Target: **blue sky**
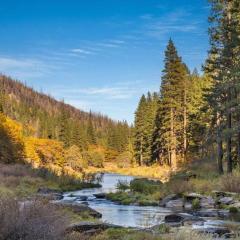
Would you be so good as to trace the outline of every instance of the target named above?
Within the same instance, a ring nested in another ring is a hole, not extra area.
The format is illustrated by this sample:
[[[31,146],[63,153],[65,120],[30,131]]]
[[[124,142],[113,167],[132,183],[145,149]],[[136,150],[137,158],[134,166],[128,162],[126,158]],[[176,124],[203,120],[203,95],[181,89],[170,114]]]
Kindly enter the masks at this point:
[[[169,37],[173,39],[183,59],[192,70],[196,66],[199,70],[206,57],[208,46],[207,30],[208,26],[207,19],[209,11],[207,0],[80,0],[9,0],[0,2],[0,72],[4,73],[24,82],[33,87],[86,111],[91,110],[105,114],[116,120],[126,119],[129,123],[133,122],[134,114],[140,96],[148,91],[159,91],[161,73],[163,66],[164,51]]]

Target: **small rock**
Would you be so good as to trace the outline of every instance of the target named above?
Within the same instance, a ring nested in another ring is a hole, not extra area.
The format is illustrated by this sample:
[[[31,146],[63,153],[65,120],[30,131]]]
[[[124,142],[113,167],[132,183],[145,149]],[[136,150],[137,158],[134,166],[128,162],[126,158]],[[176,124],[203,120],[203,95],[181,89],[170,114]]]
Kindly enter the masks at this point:
[[[211,197],[205,197],[200,200],[200,204],[201,208],[213,208],[215,204],[215,202],[213,198]]]
[[[223,197],[219,199],[218,202],[220,204],[229,205],[234,203],[234,201],[233,197]]]
[[[223,218],[228,218],[230,214],[229,210],[219,210],[218,213],[218,217]]]
[[[166,205],[169,201],[178,199],[179,198],[177,194],[172,194],[170,195],[169,195],[161,200],[159,204],[160,207],[166,207]]]
[[[186,201],[190,201],[191,202],[196,199],[200,199],[199,200],[205,197],[197,193],[188,193],[190,194],[185,194],[184,197]]]
[[[199,230],[199,232],[201,232],[205,234],[210,234],[214,235],[221,236],[228,234],[230,234],[230,230],[224,227],[210,227],[208,228],[207,228]]]
[[[240,202],[236,202],[232,204],[228,207],[231,207],[240,208]]]
[[[230,192],[218,191],[212,191],[215,195],[217,197],[224,197],[235,196],[238,194],[234,192]]]
[[[192,204],[188,202],[187,201],[184,205],[184,209],[187,210],[192,210]]]
[[[101,199],[102,199],[106,198],[106,194],[104,193],[96,193],[98,194],[93,194],[96,198]]]
[[[183,199],[178,199],[176,200],[172,200],[167,202],[165,206],[165,207],[170,208],[176,209],[180,209],[184,207],[184,203]]]
[[[84,201],[84,202],[88,200],[88,197],[86,196],[77,196],[76,200],[79,201]]]
[[[214,209],[203,209],[201,210],[196,212],[195,214],[200,217],[218,217],[218,210]]]

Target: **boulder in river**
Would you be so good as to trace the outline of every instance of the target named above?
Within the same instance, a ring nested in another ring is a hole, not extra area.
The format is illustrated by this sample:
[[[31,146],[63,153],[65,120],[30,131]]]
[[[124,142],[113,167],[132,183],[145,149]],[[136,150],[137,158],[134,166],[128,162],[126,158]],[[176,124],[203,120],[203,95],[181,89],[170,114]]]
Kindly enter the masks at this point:
[[[208,196],[209,197],[205,197],[200,200],[200,204],[201,208],[214,208],[215,202],[215,201],[212,197]]]
[[[218,202],[220,204],[229,205],[234,203],[234,201],[233,197],[223,197],[219,199]]]
[[[160,207],[166,207],[166,205],[169,201],[178,199],[180,197],[176,194],[172,194],[170,195],[169,195],[161,200],[159,204]]]
[[[101,218],[102,216],[102,214],[93,209],[88,206],[87,205],[75,202],[67,201],[60,201],[62,202],[58,202],[54,203],[55,205],[59,207],[68,208],[74,212],[74,213],[82,215],[81,214],[81,213],[86,212],[91,216],[95,218]]]
[[[102,199],[106,198],[106,194],[104,193],[95,193],[97,194],[92,194],[98,199]]]
[[[200,232],[205,234],[209,234],[220,237],[228,235],[231,233],[229,229],[225,227],[216,226],[216,227],[203,228],[198,230]]]
[[[205,197],[200,194],[196,193],[187,193],[189,194],[185,194],[184,197],[185,200],[188,201],[192,202],[193,200],[198,199],[200,200]]]
[[[200,223],[203,224],[205,220],[201,218],[200,217],[185,213],[179,213],[177,214],[172,214],[165,216],[164,222],[167,224],[169,224],[171,226],[177,226],[178,223],[180,225],[178,226],[187,225],[192,225],[197,223],[200,224]]]
[[[204,217],[218,217],[218,210],[216,209],[203,209],[201,210],[200,210],[195,213],[197,215],[195,216]]]
[[[165,207],[169,208],[178,209],[182,209],[184,206],[184,201],[181,197],[180,199],[172,200],[168,201],[165,206]]]
[[[166,223],[181,223],[184,219],[184,217],[179,214],[172,214],[165,216],[164,221]]]

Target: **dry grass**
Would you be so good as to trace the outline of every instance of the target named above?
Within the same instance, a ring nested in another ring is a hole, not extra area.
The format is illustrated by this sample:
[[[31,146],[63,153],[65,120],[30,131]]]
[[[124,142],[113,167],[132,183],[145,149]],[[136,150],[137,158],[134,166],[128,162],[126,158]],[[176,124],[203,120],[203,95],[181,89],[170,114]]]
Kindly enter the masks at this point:
[[[38,172],[31,169],[30,166],[17,164],[11,165],[0,164],[0,195],[5,194],[5,195],[10,193],[19,197],[25,197],[31,195],[35,193],[39,187],[44,186],[50,186],[54,188],[57,188],[57,184],[51,181],[46,180],[38,176]]]
[[[222,177],[220,181],[221,190],[225,191],[232,192],[240,193],[240,173],[239,171],[235,171],[231,174],[229,174]]]
[[[25,204],[21,204],[16,200],[12,198],[2,197],[0,199],[0,217],[1,221],[0,228],[0,240],[56,240],[63,239],[64,234],[66,227],[68,224],[68,219],[61,214],[55,207],[46,203],[38,201],[30,202],[26,202]]]
[[[90,167],[85,171],[88,173],[105,172],[116,173],[120,174],[127,175],[142,177],[157,179],[161,180],[161,181],[165,182],[169,179],[170,175],[171,172],[169,167],[156,165],[148,167],[146,166],[140,166],[125,168],[119,168],[116,164],[110,163],[105,163],[104,166],[104,168],[96,168]]]
[[[210,236],[205,234],[201,234],[193,231],[191,230],[179,230],[181,231],[177,231],[173,234],[171,234],[163,238],[163,240],[212,240],[214,239]]]

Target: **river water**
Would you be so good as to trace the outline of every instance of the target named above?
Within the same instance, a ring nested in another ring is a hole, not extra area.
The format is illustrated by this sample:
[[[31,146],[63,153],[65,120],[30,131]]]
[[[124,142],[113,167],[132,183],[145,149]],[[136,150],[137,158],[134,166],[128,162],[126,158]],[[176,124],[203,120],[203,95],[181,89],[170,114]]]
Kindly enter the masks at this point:
[[[103,174],[101,182],[102,187],[100,188],[85,189],[83,190],[65,193],[63,200],[67,200],[79,202],[83,202],[79,200],[78,201],[79,197],[86,196],[88,206],[94,209],[102,214],[102,220],[109,223],[121,226],[134,227],[144,228],[152,226],[158,224],[163,220],[166,215],[173,213],[169,209],[158,207],[132,206],[120,205],[112,202],[105,199],[97,199],[93,194],[103,193],[107,193],[116,191],[116,186],[119,180],[129,182],[134,179],[134,177],[115,174],[107,174]]]
[[[94,209],[102,214],[102,218],[101,220],[108,223],[126,227],[147,228],[161,223],[166,215],[173,213],[174,212],[170,209],[155,206],[153,207],[139,206],[125,205],[121,205],[117,204],[105,199],[100,199],[95,197],[94,194],[105,193],[113,192],[117,190],[116,187],[118,181],[125,181],[129,182],[135,178],[131,176],[125,176],[117,174],[112,174],[106,173],[102,175],[101,182],[102,188],[94,188],[65,193],[63,201],[64,200],[82,203],[86,204],[93,209]],[[219,219],[213,218],[206,218],[203,225],[192,225],[192,228],[200,229],[205,228],[215,228],[226,224],[230,223]],[[83,202],[79,199],[84,196],[86,198]]]

